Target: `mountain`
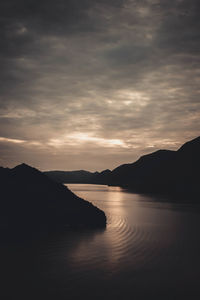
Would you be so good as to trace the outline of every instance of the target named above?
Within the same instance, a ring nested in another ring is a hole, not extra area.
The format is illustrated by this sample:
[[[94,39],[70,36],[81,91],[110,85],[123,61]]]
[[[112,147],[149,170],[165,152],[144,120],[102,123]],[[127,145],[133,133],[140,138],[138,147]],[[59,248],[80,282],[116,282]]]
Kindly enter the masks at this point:
[[[60,171],[54,170],[56,171],[49,171],[43,172],[44,174],[48,176],[52,179],[58,182],[63,183],[90,183],[95,173],[83,170],[69,171]]]
[[[135,162],[121,165],[111,171],[107,170],[93,173],[85,171],[73,171],[69,172],[61,171],[51,171],[44,173],[51,178],[56,178],[59,182],[88,183],[102,184],[122,186],[122,187],[131,189],[139,193],[151,193],[177,195],[187,197],[200,195],[199,182],[200,158],[200,137],[197,137],[181,146],[177,151],[165,150],[161,150],[142,156]]]
[[[191,195],[200,195],[199,184],[200,156],[200,137],[198,137],[186,143],[182,146],[177,151],[161,150],[155,152],[141,157],[139,160],[131,164],[122,165],[112,171],[110,180],[110,184],[120,185],[121,186],[131,188],[137,192],[160,193],[164,194],[188,196]]]
[[[175,154],[175,151],[165,150],[159,150],[157,151],[152,153],[141,157],[135,162],[133,163],[121,165],[113,170],[111,176],[111,183],[113,183],[117,185],[129,185],[133,183],[138,184],[142,181],[148,180],[146,179],[150,177],[151,177],[153,172],[155,174],[159,172],[160,169],[165,167],[169,160],[173,158]]]
[[[90,228],[101,227],[106,227],[106,218],[104,212],[91,204],[91,203],[80,198],[74,194],[65,186],[49,178],[40,171],[25,164],[22,164],[12,169],[4,168],[0,167],[0,192],[1,196],[0,205],[0,228],[10,232],[13,231],[37,231],[41,228],[45,228],[48,230],[54,230],[55,228],[72,227],[86,227]]]
[[[112,173],[112,171],[108,169],[104,170],[102,172],[98,172],[94,173],[92,180],[93,180],[93,183],[100,184],[108,184],[110,182],[110,178]]]
[[[108,169],[101,172],[91,172],[83,170],[69,171],[50,171],[42,172],[50,178],[58,182],[63,183],[91,183],[96,184],[94,183],[101,184],[107,184],[111,171]]]

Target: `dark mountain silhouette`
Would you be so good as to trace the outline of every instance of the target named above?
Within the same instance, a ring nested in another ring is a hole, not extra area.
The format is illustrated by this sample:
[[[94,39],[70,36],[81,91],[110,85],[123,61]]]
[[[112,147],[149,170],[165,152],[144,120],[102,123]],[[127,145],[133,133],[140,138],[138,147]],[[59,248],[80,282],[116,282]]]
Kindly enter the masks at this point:
[[[161,150],[155,152],[141,157],[139,160],[134,163],[120,166],[112,171],[112,175],[110,179],[110,183],[130,188],[138,192],[159,193],[164,194],[188,196],[191,195],[200,195],[199,186],[200,150],[200,137],[186,143],[179,149],[177,151]]]
[[[90,183],[92,180],[95,173],[83,170],[69,171],[60,171],[54,170],[56,171],[47,171],[43,173],[48,176],[52,179],[58,182],[63,183]]]
[[[94,183],[100,184],[100,183],[104,184],[108,184],[107,183],[111,174],[111,171],[108,169],[101,172],[91,172],[83,170],[69,171],[47,171],[43,173],[53,180],[54,180],[61,183]]]
[[[38,170],[25,164],[22,164],[12,169],[4,168],[0,167],[0,190],[1,194],[0,207],[0,217],[1,229],[14,232],[22,230],[35,231],[45,228],[48,230],[54,230],[55,228],[72,227],[87,227],[91,228],[100,227],[105,227],[106,223],[106,218],[104,212],[94,206],[89,202],[85,201],[74,194],[65,186],[52,180]]]
[[[92,183],[101,184],[116,185],[131,189],[140,193],[153,193],[173,195],[179,195],[187,197],[192,196],[200,196],[199,180],[200,160],[200,136],[182,145],[177,151],[165,150],[161,150],[142,156],[135,162],[128,164],[123,164],[111,171],[107,170],[101,172],[91,173],[85,182],[82,179],[82,183]],[[48,172],[48,176],[52,176],[53,172]],[[73,182],[77,184],[77,181]]]
[[[110,178],[112,174],[112,171],[108,169],[104,170],[102,172],[98,172],[94,173],[93,177],[92,181],[93,179],[93,183],[100,184],[108,184],[110,182]]]
[[[165,150],[159,150],[157,151],[147,155],[145,155],[139,158],[136,162],[122,165],[113,170],[112,173],[111,181],[115,184],[124,185],[129,185],[134,181],[136,185],[137,184],[142,181],[145,181],[148,177],[152,176],[152,173],[156,174],[162,168],[164,168],[167,163],[169,159],[173,158],[175,154],[175,151]]]

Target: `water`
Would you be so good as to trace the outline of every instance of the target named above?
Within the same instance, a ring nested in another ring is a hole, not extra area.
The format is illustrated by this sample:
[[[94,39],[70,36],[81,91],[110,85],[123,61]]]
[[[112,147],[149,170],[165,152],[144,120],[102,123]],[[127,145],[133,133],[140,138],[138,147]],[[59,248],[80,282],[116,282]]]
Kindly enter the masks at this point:
[[[69,188],[81,197],[88,200],[105,211],[108,221],[107,228],[103,230],[87,231],[73,231],[47,237],[42,237],[36,241],[14,245],[5,245],[1,247],[1,274],[3,278],[1,291],[3,295],[2,299],[74,299],[162,299],[200,299],[200,237],[199,233],[200,227],[200,216],[198,208],[184,204],[175,204],[148,196],[129,193],[118,187],[112,187],[93,185],[69,184]]]

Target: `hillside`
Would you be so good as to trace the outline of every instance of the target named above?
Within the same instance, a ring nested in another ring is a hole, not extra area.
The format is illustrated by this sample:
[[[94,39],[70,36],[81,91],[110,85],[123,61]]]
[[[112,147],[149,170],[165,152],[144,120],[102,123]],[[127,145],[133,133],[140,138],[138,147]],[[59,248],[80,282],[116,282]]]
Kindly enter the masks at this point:
[[[194,195],[192,196],[200,195],[199,188],[200,151],[200,137],[197,137],[181,146],[177,151],[165,150],[161,150],[142,156],[135,162],[121,165],[111,171],[107,170],[93,173],[85,171],[73,171],[69,172],[63,171],[54,171],[44,172],[51,178],[56,179],[60,182],[71,183],[89,183],[113,185],[121,186],[127,188],[129,188],[140,193],[156,193],[185,196]]]
[[[122,165],[112,171],[110,183],[134,189],[135,191],[140,192],[162,193],[167,194],[177,194],[186,196],[190,195],[199,195],[199,181],[200,155],[200,137],[186,143],[182,146],[177,151],[161,150],[155,152],[141,157],[139,160],[131,164]]]
[[[28,230],[40,230],[40,228],[45,228],[48,230],[54,229],[57,227],[90,227],[88,228],[102,227],[106,227],[106,218],[104,212],[94,206],[89,202],[85,201],[74,194],[66,187],[61,184],[54,181],[49,178],[40,171],[25,164],[22,164],[12,169],[4,168],[0,168],[0,185],[1,199],[0,203],[1,209],[0,211],[1,229],[21,231]]]
[[[43,173],[48,176],[52,179],[58,182],[63,183],[87,183],[91,182],[94,175],[94,173],[87,171],[83,170],[67,171],[62,171],[57,170],[53,171],[47,171]]]
[[[91,172],[83,170],[67,171],[57,171],[57,170],[42,172],[50,178],[60,183],[81,183],[106,184],[109,180],[111,173],[112,172],[108,169],[106,170],[101,171],[103,172]]]

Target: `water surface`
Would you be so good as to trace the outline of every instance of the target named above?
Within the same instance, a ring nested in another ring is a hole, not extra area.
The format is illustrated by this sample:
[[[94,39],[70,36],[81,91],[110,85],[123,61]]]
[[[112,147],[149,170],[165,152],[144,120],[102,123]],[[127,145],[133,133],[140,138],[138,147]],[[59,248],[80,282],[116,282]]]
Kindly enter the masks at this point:
[[[38,239],[28,243],[1,247],[1,271],[4,277],[3,292],[7,294],[7,299],[11,299],[16,294],[17,298],[36,299],[153,299],[200,299],[200,237],[199,233],[200,225],[200,211],[191,205],[181,204],[173,204],[162,199],[127,192],[118,187],[111,187],[96,185],[71,184],[67,186],[79,196],[90,201],[95,205],[104,210],[107,216],[108,223],[106,230],[73,231]]]

